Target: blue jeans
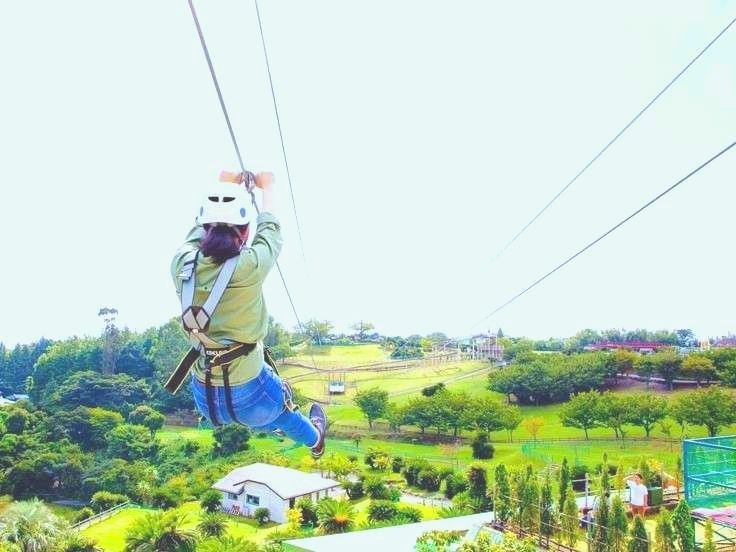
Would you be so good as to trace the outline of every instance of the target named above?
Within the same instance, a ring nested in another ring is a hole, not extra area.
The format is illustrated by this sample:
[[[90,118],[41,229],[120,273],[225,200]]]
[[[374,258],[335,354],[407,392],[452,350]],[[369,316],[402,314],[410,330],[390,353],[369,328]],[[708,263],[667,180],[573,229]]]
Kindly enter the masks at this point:
[[[311,447],[318,443],[319,433],[310,420],[298,411],[292,412],[285,405],[285,390],[281,379],[276,375],[271,367],[264,363],[259,375],[243,384],[231,386],[232,407],[238,422],[258,431],[272,431],[279,429],[295,442]],[[228,412],[223,386],[213,386],[214,409],[217,421],[224,424],[235,423]],[[205,385],[193,376],[190,381],[196,405],[200,413],[212,422],[208,407]]]

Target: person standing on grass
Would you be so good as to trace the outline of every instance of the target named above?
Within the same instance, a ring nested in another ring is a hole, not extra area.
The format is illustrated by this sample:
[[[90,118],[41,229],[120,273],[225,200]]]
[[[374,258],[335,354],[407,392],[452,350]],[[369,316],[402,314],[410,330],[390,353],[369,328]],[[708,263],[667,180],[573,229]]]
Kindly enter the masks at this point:
[[[246,425],[258,431],[282,432],[295,441],[310,448],[313,458],[319,458],[324,454],[327,422],[324,410],[316,403],[311,406],[309,417],[304,416],[292,402],[293,393],[289,384],[281,380],[263,343],[268,331],[269,319],[262,291],[263,282],[275,264],[282,246],[281,227],[274,213],[274,178],[272,173],[247,174],[222,172],[218,182],[209,188],[200,207],[196,224],[174,256],[171,266],[171,273],[182,308],[182,322],[192,347],[164,386],[175,394],[191,369],[191,386],[197,408],[214,426],[235,423]],[[262,210],[257,216],[252,185],[262,190]],[[250,247],[245,246],[255,224],[255,235]]]
[[[644,516],[647,503],[648,489],[643,482],[643,478],[640,473],[636,473],[625,478],[625,481],[630,490],[630,506],[632,514]]]

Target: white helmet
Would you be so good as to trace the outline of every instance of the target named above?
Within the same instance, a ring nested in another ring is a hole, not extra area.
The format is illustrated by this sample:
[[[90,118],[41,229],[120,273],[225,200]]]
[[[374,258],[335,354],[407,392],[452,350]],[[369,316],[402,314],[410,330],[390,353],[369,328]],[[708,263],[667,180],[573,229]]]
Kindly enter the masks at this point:
[[[219,182],[210,186],[199,211],[198,222],[203,225],[208,224],[246,225],[255,220],[257,212],[255,206],[252,202],[250,193],[241,185],[224,182]]]

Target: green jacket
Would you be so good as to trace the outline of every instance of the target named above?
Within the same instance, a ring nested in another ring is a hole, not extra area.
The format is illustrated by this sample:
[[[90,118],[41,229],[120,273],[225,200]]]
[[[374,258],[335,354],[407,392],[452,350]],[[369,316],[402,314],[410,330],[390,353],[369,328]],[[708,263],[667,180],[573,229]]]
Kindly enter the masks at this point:
[[[258,344],[256,349],[246,356],[236,360],[231,364],[229,373],[231,385],[241,384],[258,375],[263,363],[263,341],[268,331],[269,318],[262,290],[263,282],[274,265],[282,247],[282,239],[279,222],[271,213],[262,213],[258,216],[256,234],[251,246],[242,250],[238,264],[231,280],[212,317],[207,336],[216,341],[225,344],[233,342]],[[211,258],[200,255],[196,266],[196,285],[193,305],[203,305],[221,268]],[[181,297],[182,282],[179,277],[185,257],[190,253],[198,249],[205,234],[203,226],[195,226],[188,234],[185,242],[177,251],[171,264],[171,273],[179,297]],[[193,368],[193,373],[200,381],[204,381],[203,364],[201,358]],[[220,367],[213,369],[213,385],[223,385]]]

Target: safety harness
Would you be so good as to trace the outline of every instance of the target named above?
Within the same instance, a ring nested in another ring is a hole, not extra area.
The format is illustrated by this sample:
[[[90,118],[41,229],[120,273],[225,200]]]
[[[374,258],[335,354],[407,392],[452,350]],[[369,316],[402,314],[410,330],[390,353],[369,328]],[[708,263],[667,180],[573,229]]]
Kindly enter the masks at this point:
[[[224,262],[209,294],[202,306],[193,305],[196,285],[196,267],[200,251],[190,253],[186,258],[178,276],[182,283],[181,296],[182,322],[192,347],[183,358],[164,386],[172,395],[178,391],[195,362],[202,356],[204,363],[205,377],[204,381],[209,418],[214,425],[221,425],[216,414],[214,392],[212,381],[212,368],[221,367],[226,407],[233,422],[239,423],[233,407],[231,388],[229,378],[229,365],[235,360],[252,352],[257,345],[253,343],[242,343],[222,344],[210,338],[207,334],[212,317],[233,275],[238,263],[239,257],[235,256]]]
[[[212,339],[206,334],[213,315],[233,275],[238,263],[239,257],[232,257],[224,262],[210,293],[202,306],[193,305],[196,285],[196,267],[200,251],[187,254],[178,277],[182,282],[181,296],[182,322],[192,347],[182,359],[163,387],[174,395],[180,388],[195,362],[202,356],[204,362],[205,376],[205,387],[207,406],[212,424],[216,426],[222,423],[217,419],[214,397],[215,392],[212,383],[212,368],[221,367],[226,407],[233,422],[239,423],[233,406],[231,386],[229,379],[229,365],[235,360],[252,352],[256,347],[256,343],[240,343],[222,344]],[[269,350],[264,348],[264,361],[278,374],[275,364]],[[285,406],[292,411],[299,409],[292,402],[291,392],[285,394]]]

